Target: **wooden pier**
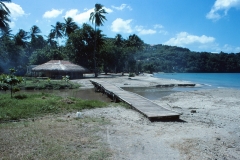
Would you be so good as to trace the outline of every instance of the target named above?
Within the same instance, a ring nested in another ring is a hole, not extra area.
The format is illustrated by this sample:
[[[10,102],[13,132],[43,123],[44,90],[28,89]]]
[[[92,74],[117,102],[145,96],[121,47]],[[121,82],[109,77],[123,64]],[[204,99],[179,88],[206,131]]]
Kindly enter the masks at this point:
[[[138,111],[145,116],[151,121],[178,120],[180,115],[179,113],[172,111],[160,106],[157,104],[146,98],[134,93],[127,91],[124,90],[110,83],[107,83],[103,81],[97,80],[90,80],[93,85],[94,85],[95,89],[95,91],[98,91],[108,95],[108,96],[112,98],[114,102],[122,101],[128,104],[134,109]]]

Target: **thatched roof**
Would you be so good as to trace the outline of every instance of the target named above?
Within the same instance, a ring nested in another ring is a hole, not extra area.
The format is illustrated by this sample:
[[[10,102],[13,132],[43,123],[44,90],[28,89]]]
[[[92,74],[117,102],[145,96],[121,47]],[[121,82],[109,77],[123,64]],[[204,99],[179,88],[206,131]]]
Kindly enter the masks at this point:
[[[86,72],[84,73],[88,72],[88,69],[85,68],[81,66],[77,65],[74,64],[68,61],[60,60],[52,60],[50,61],[45,63],[41,65],[39,65],[33,68],[32,71],[38,72],[45,71],[51,71],[68,72]]]

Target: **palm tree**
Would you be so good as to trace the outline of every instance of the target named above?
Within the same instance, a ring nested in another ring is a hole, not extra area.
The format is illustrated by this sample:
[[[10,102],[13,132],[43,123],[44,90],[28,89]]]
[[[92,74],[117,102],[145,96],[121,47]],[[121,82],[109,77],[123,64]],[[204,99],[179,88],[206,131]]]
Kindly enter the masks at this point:
[[[34,25],[33,25],[30,30],[31,43],[33,46],[35,42],[36,44],[37,38],[39,35],[37,34],[41,33],[41,31],[38,26]]]
[[[115,37],[114,44],[115,45],[118,47],[122,46],[124,41],[124,40],[121,34],[117,34]]]
[[[3,2],[11,2],[11,0],[0,0],[0,30],[5,30],[3,29],[9,28],[9,26],[8,22],[10,22],[10,17],[9,19],[10,13],[10,11]]]
[[[124,54],[123,50],[124,40],[121,34],[117,34],[115,37],[114,42],[114,46],[116,46],[116,52],[115,56],[116,56],[114,60],[115,62],[115,73],[117,73],[117,66],[119,66],[119,65],[123,59],[124,56],[122,55]],[[123,75],[124,75],[123,71],[122,74]]]
[[[135,34],[131,35],[130,35],[127,41],[127,47],[130,47],[132,49],[133,53],[135,53],[140,50],[143,49],[144,42]]]
[[[134,57],[134,54],[143,49],[144,42],[135,34],[131,35],[130,35],[126,42],[127,42],[126,46],[130,49],[128,50],[132,52],[132,53],[134,53],[129,55],[128,64],[128,68],[130,72],[132,72],[136,69],[134,69],[136,66],[136,61]]]
[[[34,25],[33,25],[30,30],[30,35],[32,40],[37,37],[38,34],[42,32],[41,31],[38,26]]]
[[[54,38],[56,38],[58,42],[58,38],[62,38],[63,36],[63,23],[59,22],[58,23],[57,21],[55,26],[51,25],[53,28],[51,31],[51,32],[54,36]]]
[[[27,32],[22,29],[20,29],[18,33],[14,36],[15,42],[15,44],[21,46],[26,47],[27,43],[27,39],[31,38],[29,36],[29,32]]]
[[[96,37],[97,39],[96,33],[97,35],[96,29],[97,25],[99,28],[99,26],[103,26],[104,19],[105,20],[107,20],[105,16],[103,15],[108,13],[104,10],[106,9],[103,9],[104,6],[100,4],[95,4],[95,7],[94,12],[91,12],[90,15],[89,21],[93,21],[91,22],[95,24],[95,33],[94,48],[94,56],[93,54],[94,60],[94,67],[95,77],[97,77],[96,64],[96,58],[95,56],[96,52],[95,54],[96,50]]]
[[[69,38],[69,35],[75,31],[75,30],[79,28],[77,24],[75,23],[71,17],[68,17],[66,20],[64,17],[65,23],[63,23],[63,28],[65,35],[67,35]]]
[[[54,42],[55,34],[54,32],[50,32],[48,36],[47,37],[47,44],[48,44],[52,47],[57,47],[57,44],[55,40]]]
[[[13,31],[9,28],[4,28],[2,31],[2,33],[1,38],[6,37],[12,38],[13,36],[14,35],[10,33]]]

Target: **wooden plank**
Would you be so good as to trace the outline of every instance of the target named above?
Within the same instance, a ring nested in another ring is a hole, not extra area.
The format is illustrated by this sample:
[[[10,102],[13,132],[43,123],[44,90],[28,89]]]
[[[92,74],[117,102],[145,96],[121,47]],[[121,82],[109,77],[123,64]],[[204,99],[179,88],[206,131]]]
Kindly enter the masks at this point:
[[[148,119],[152,121],[159,120],[170,120],[174,119],[175,120],[179,119],[180,114],[176,112],[169,110],[153,102],[146,98],[134,93],[123,90],[123,89],[112,84],[97,80],[90,80],[94,85],[96,87],[100,88],[101,91],[103,91],[109,95],[110,95],[116,98],[117,97],[118,99],[127,103],[134,109],[138,111],[148,118]]]

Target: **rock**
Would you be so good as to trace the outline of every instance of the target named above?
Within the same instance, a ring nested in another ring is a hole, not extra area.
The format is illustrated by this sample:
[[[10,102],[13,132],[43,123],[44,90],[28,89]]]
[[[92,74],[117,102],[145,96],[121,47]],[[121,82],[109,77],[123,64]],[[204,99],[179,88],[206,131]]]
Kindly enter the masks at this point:
[[[191,110],[191,113],[196,113],[196,110]]]
[[[76,118],[81,118],[82,114],[81,112],[77,112],[76,114]]]

